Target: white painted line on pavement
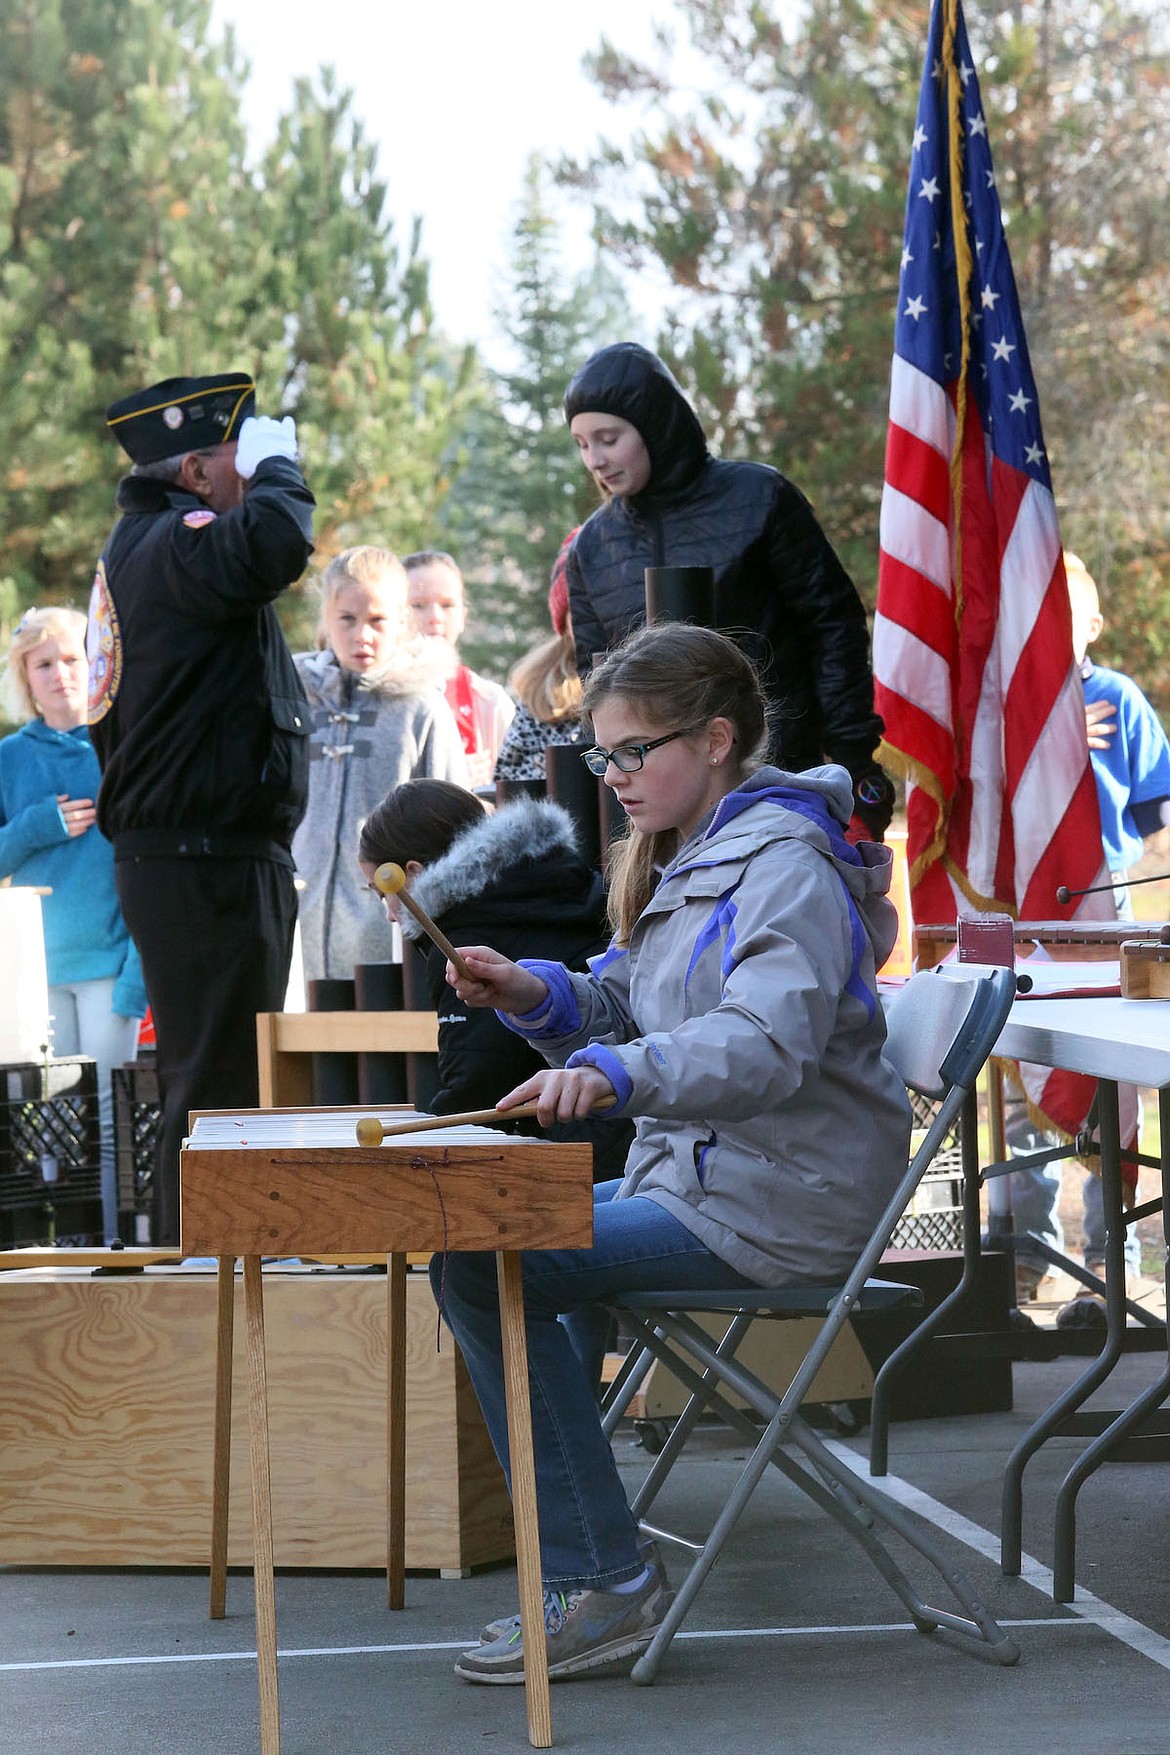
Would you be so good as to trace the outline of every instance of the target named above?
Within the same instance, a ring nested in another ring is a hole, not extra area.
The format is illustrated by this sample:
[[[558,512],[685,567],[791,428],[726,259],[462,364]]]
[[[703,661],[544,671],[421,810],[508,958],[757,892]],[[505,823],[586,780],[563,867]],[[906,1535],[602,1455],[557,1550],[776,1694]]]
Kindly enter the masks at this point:
[[[1000,1542],[997,1536],[901,1478],[891,1475],[872,1478],[872,1484],[902,1505],[968,1547],[999,1564]],[[1073,1602],[1054,1606],[1100,1628],[1165,1669],[1170,1671],[1170,1640],[1108,1604],[1078,1584]],[[1051,1598],[1054,1574],[1038,1561],[1024,1553],[1020,1574],[1021,1580]],[[837,1440],[828,1440],[828,1448],[859,1477],[871,1482],[866,1460]]]
[[[0,1663],[0,1673],[72,1670],[203,1663],[244,1662],[254,1665],[257,1655],[254,1650],[153,1655],[135,1655]],[[877,1634],[905,1634],[915,1631],[910,1621],[873,1624],[818,1624],[764,1628],[737,1628],[682,1631],[675,1637],[679,1641],[778,1639],[829,1635],[854,1637]],[[337,1657],[363,1655],[406,1655],[435,1651],[466,1651],[474,1641],[474,1636],[458,1641],[411,1642],[349,1646],[279,1649],[280,1662],[301,1658]],[[1002,1628],[1077,1628],[1089,1624],[1075,1617],[1046,1616],[997,1622]]]

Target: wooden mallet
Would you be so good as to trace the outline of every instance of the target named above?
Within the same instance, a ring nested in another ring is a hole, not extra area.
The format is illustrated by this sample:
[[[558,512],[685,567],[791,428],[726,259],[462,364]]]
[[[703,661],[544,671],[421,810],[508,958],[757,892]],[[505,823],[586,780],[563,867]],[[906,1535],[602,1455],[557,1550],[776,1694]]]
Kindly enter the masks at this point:
[[[519,1118],[535,1116],[538,1112],[538,1103],[534,1099],[506,1111],[494,1108],[439,1116],[426,1116],[384,1124],[375,1117],[363,1117],[356,1124],[356,1136],[358,1144],[366,1147],[379,1146],[385,1138],[437,1129],[476,1125],[496,1125]],[[615,1106],[611,1098],[594,1106],[591,1114],[600,1115]]]
[[[475,980],[474,975],[460,954],[409,892],[405,870],[395,862],[379,865],[374,874],[374,887],[383,895],[396,895],[432,941],[446,956],[464,980]]]
[[[384,1139],[399,1135],[444,1128],[477,1125],[498,1125],[505,1121],[535,1115],[538,1105],[533,1101],[506,1111],[487,1109],[450,1115],[416,1117],[412,1120],[383,1123],[375,1117],[364,1117],[356,1123],[356,1136],[358,1144],[367,1147],[380,1145]]]

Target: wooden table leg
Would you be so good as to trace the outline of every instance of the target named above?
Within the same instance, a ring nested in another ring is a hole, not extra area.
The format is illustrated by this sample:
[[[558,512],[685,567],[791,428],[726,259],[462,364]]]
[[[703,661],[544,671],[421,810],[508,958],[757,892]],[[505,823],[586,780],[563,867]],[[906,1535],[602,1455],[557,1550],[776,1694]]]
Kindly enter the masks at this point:
[[[210,1588],[210,1618],[222,1619],[226,1612],[226,1579],[229,1507],[234,1311],[234,1257],[222,1256],[217,1259],[216,1345]]]
[[[406,1310],[406,1257],[401,1252],[388,1256],[387,1270],[387,1607],[397,1611],[404,1607],[406,1427],[406,1372],[405,1349]]]
[[[243,1257],[248,1370],[254,1554],[254,1583],[260,1714],[260,1755],[279,1755],[280,1741],[269,1440],[261,1262],[258,1256]]]
[[[516,1541],[529,1739],[534,1748],[548,1748],[553,1744],[543,1606],[543,1597],[527,1352],[520,1259],[517,1251],[497,1251],[497,1261],[513,1505]]]

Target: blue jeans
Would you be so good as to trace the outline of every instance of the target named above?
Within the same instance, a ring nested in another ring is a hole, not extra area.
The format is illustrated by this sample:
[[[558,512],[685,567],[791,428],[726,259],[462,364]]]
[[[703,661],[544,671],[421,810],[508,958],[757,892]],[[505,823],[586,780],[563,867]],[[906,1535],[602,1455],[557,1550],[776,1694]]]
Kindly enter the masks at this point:
[[[100,1181],[103,1235],[107,1242],[117,1239],[119,1215],[111,1074],[114,1067],[136,1059],[139,1020],[124,1017],[113,1010],[114,976],[52,986],[49,990],[52,1050],[55,1057],[92,1056],[96,1062],[100,1140]]]
[[[644,1197],[613,1201],[618,1181],[595,1186],[594,1243],[592,1249],[524,1252],[522,1267],[543,1579],[547,1587],[606,1589],[637,1576],[644,1564],[638,1549],[637,1531],[609,1444],[601,1429],[593,1376],[600,1327],[596,1301],[627,1290],[738,1290],[754,1284],[712,1253],[664,1208]],[[496,1262],[494,1254],[466,1252],[432,1258],[431,1281],[443,1315],[461,1349],[497,1455],[510,1481]]]
[[[1017,1238],[1035,1237],[1062,1253],[1066,1253],[1064,1233],[1058,1210],[1063,1169],[1068,1160],[1013,1171],[1010,1178],[1014,1227]],[[1084,1262],[1091,1268],[1098,1268],[1104,1263],[1106,1232],[1101,1179],[1089,1171],[1083,1173]],[[1028,1152],[1059,1143],[1056,1137],[1036,1129],[1023,1113],[1023,1106],[1019,1103],[1016,1122],[1008,1128],[1009,1151]],[[1126,1227],[1125,1256],[1127,1270],[1131,1275],[1140,1272],[1141,1246],[1135,1225]],[[1041,1258],[1030,1253],[1024,1241],[1017,1249],[1019,1259],[1040,1264]]]

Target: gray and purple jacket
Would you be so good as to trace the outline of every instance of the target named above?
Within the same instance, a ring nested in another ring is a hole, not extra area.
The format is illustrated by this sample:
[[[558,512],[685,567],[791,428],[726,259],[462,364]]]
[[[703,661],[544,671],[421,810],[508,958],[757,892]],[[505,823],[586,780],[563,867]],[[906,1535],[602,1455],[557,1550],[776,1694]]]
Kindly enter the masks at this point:
[[[714,1253],[757,1283],[832,1281],[849,1269],[906,1165],[911,1117],[904,1085],[882,1054],[886,1033],[875,976],[894,944],[898,920],[888,896],[892,855],[880,844],[850,846],[842,835],[853,805],[848,771],[830,765],[795,775],[764,766],[726,797],[665,870],[626,947],[612,946],[582,976],[548,963],[525,962],[549,984],[549,1001],[524,1018],[505,1019],[556,1065],[594,1064],[608,1076],[637,1131],[618,1198],[644,1195],[668,1209]]]

